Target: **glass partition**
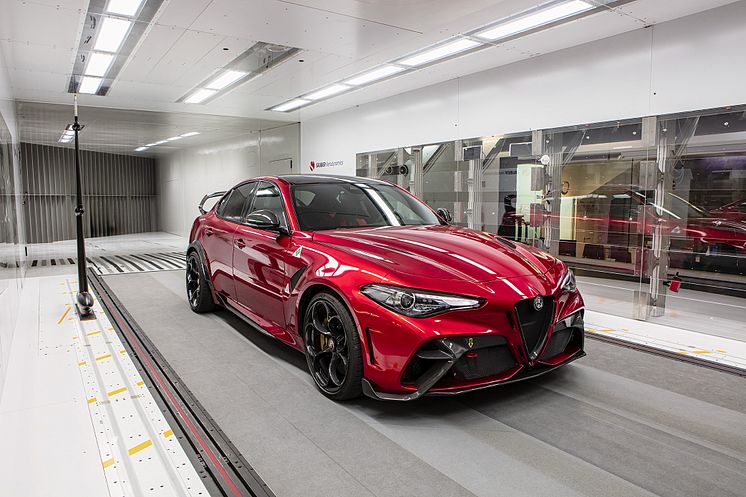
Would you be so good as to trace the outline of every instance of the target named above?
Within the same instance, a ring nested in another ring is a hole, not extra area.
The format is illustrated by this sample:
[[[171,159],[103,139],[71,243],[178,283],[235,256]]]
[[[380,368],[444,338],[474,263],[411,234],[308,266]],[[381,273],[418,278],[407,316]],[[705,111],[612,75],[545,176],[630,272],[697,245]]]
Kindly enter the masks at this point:
[[[608,314],[698,330],[711,330],[702,321],[719,323],[715,333],[746,340],[743,324],[746,308],[746,115],[744,108],[727,108],[669,116],[658,116],[421,145],[357,154],[357,175],[384,179],[412,191],[434,209],[445,208],[453,213],[453,224],[481,230],[541,248],[564,260],[576,271],[588,308]]]

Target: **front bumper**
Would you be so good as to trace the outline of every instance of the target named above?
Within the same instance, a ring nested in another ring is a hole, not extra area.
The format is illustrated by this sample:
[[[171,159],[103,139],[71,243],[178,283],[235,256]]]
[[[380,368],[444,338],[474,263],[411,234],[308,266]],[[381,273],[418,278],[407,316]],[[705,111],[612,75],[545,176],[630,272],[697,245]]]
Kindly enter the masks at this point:
[[[427,342],[417,350],[402,377],[402,383],[410,387],[411,391],[404,393],[392,393],[380,391],[367,379],[362,380],[362,390],[365,395],[379,400],[408,401],[427,395],[454,395],[533,378],[549,372],[584,356],[584,334],[583,311],[581,310],[554,323],[534,355],[527,352],[526,357],[516,357],[503,336],[493,335],[469,337],[463,336],[435,339]]]

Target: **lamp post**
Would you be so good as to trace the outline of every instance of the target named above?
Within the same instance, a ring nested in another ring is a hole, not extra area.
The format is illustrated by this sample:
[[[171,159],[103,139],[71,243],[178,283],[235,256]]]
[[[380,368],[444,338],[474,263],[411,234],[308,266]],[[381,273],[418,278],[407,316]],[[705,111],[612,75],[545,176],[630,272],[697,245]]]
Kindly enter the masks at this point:
[[[80,319],[89,319],[95,316],[92,309],[93,304],[93,300],[89,292],[87,278],[86,265],[85,244],[83,230],[83,219],[84,211],[81,181],[81,176],[79,142],[79,131],[83,128],[79,123],[78,115],[77,94],[74,94],[74,122],[72,128],[74,132],[75,142],[76,195],[76,206],[75,210],[77,237],[77,257],[78,279],[78,293],[76,297],[76,302],[78,313]]]

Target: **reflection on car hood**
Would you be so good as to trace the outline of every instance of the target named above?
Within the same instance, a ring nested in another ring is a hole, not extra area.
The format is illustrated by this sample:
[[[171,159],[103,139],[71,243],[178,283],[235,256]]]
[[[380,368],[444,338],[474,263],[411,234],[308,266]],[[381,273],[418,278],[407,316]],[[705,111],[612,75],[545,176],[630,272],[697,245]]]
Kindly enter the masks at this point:
[[[394,273],[425,276],[435,279],[481,282],[504,278],[544,274],[556,263],[556,259],[549,255],[526,246],[508,241],[483,232],[452,226],[409,226],[325,231],[314,232],[314,241],[381,265]]]

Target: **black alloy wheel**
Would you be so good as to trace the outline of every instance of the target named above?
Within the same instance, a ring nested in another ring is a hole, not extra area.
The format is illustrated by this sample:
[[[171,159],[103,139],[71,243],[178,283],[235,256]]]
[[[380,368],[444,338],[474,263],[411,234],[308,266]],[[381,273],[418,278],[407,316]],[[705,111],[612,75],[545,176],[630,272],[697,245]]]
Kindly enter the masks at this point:
[[[186,277],[186,285],[187,297],[191,310],[199,313],[211,311],[215,308],[210,291],[205,280],[201,262],[196,252],[191,252],[188,256],[187,260]]]
[[[361,393],[362,367],[362,358],[360,342],[356,327],[351,315],[343,303],[331,293],[322,292],[313,297],[306,310],[304,318],[304,339],[306,356],[309,370],[318,388],[328,397],[335,400],[344,400],[358,397]]]

